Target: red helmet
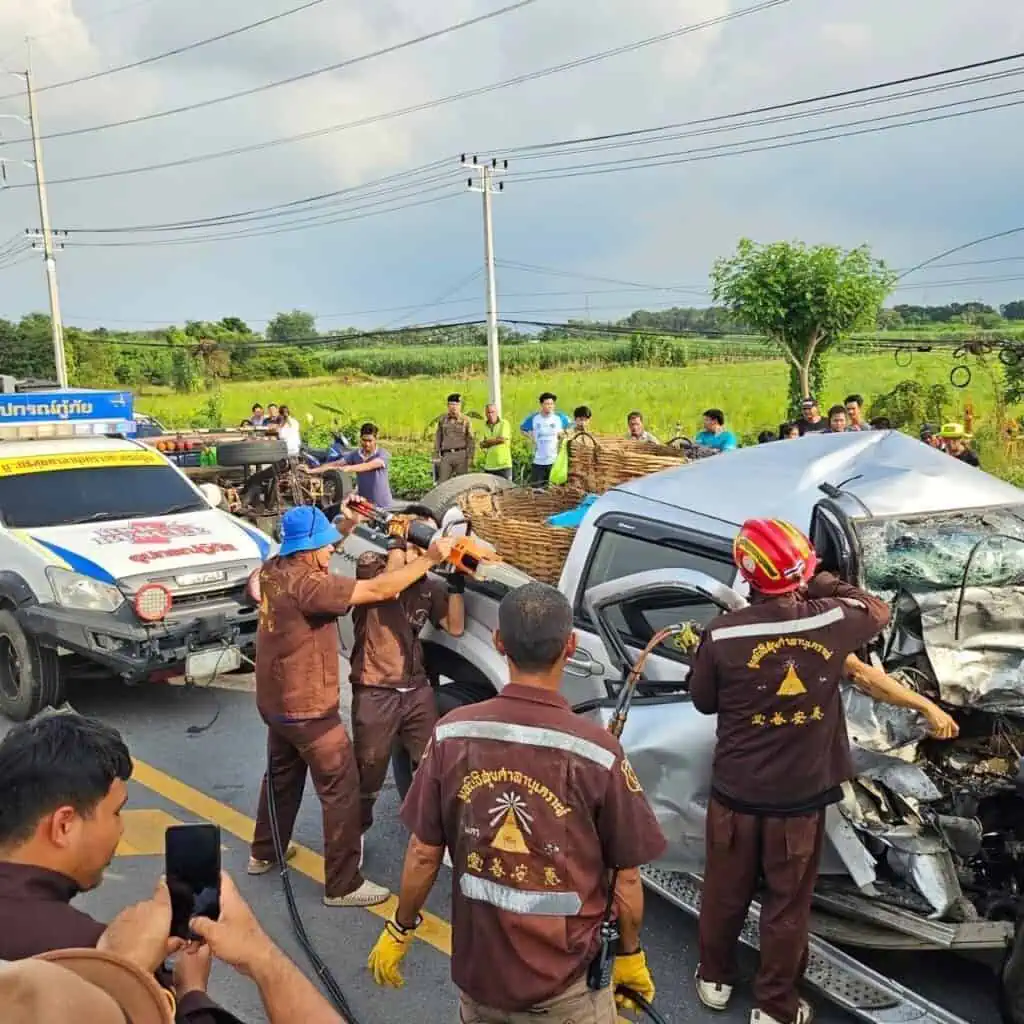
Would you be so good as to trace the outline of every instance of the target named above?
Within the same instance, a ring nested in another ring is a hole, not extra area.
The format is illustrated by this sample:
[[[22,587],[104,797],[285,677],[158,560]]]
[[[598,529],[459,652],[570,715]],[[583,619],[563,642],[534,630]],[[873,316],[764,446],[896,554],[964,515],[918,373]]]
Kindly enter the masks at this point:
[[[741,574],[751,587],[767,595],[782,595],[796,590],[807,583],[815,573],[818,560],[809,539],[790,523],[777,519],[751,519],[744,523],[734,542],[733,551],[734,560]]]

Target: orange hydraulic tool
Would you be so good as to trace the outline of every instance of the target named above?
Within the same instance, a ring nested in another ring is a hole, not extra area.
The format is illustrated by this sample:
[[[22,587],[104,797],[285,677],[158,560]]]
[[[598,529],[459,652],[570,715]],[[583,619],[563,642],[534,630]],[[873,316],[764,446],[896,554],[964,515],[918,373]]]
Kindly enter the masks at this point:
[[[530,581],[530,577],[502,560],[492,546],[468,534],[452,536],[453,546],[448,562],[454,569],[475,580],[499,582],[511,587],[516,587]],[[387,512],[360,498],[349,500],[348,506],[378,529],[390,536],[397,536],[422,549],[427,549],[436,537],[444,534],[433,523],[401,514]]]

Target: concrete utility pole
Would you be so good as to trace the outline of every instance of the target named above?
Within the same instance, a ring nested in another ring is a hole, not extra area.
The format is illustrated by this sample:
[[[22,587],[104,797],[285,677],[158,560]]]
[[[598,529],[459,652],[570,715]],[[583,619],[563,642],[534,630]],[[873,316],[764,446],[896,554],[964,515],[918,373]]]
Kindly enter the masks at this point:
[[[503,190],[503,182],[494,185],[494,175],[504,173],[508,166],[507,160],[500,162],[494,159],[489,163],[480,163],[474,155],[470,161],[464,154],[460,160],[463,167],[479,173],[479,184],[471,176],[468,180],[468,190],[481,192],[483,197],[484,247],[489,394],[489,399],[501,416],[501,387],[497,300],[494,254],[491,195]]]
[[[33,162],[35,173],[40,217],[41,237],[49,296],[56,377],[61,389],[69,386],[64,346],[64,335],[59,296],[54,248],[48,208],[39,124],[32,84],[31,70],[24,72],[28,98],[29,122],[33,148]]]

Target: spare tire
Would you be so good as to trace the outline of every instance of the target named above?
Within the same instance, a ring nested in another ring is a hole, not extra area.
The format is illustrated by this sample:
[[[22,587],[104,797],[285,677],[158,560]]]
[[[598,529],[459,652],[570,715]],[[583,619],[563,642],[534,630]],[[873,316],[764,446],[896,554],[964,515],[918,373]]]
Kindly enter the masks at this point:
[[[473,492],[493,493],[514,487],[512,482],[489,473],[477,472],[458,476],[436,486],[425,495],[416,503],[429,509],[434,517],[439,521],[449,509],[455,506],[461,496]]]
[[[218,445],[216,449],[217,464],[226,467],[240,466],[269,465],[288,459],[288,449],[286,441],[276,440],[260,440],[256,441],[235,442]]]
[[[353,475],[340,470],[330,469],[321,474],[324,486],[324,495],[323,500],[325,504],[330,505],[339,504],[353,492],[354,488]]]

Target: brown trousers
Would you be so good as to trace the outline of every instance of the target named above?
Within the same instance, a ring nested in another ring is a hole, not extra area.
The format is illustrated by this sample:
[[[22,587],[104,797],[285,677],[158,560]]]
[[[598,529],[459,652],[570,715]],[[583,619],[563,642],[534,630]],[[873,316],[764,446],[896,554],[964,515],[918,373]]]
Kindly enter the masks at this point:
[[[733,985],[737,976],[736,946],[759,881],[765,882],[760,917],[760,966],[754,985],[756,1006],[784,1024],[794,1021],[798,1010],[797,985],[806,968],[810,911],[824,833],[825,811],[787,818],[752,816],[734,812],[711,799],[708,809],[706,835],[706,862],[699,928],[700,976],[704,981]]]
[[[391,687],[353,684],[352,714],[353,740],[359,779],[361,828],[364,833],[372,827],[374,806],[386,778],[393,745],[396,737],[407,752],[414,766],[420,761],[438,718],[434,690],[428,686],[419,686],[404,693]]]
[[[563,994],[525,1011],[513,1012],[495,1010],[479,1004],[460,991],[460,1002],[457,1020],[459,1024],[537,1024],[542,1021],[548,1024],[616,1024],[618,1017],[612,986],[599,991],[593,991],[588,988],[585,977],[568,988]]]
[[[462,449],[447,452],[439,457],[438,474],[437,482],[442,483],[454,477],[467,474],[469,470],[469,449]]]
[[[285,723],[264,719],[268,727],[268,756],[282,849],[290,841],[301,802],[308,768],[322,808],[325,855],[325,895],[338,898],[359,888],[364,881],[359,871],[360,847],[358,780],[352,748],[338,711],[322,719]],[[254,839],[251,850],[253,858],[276,861],[267,805],[267,778],[264,774],[260,792]]]

